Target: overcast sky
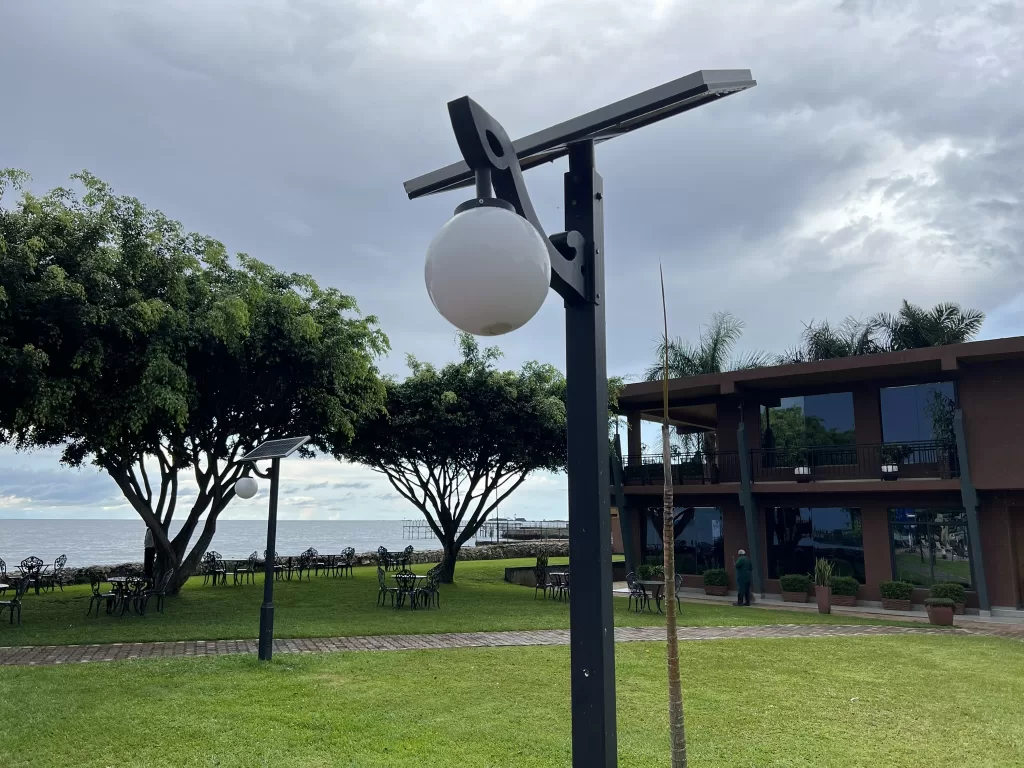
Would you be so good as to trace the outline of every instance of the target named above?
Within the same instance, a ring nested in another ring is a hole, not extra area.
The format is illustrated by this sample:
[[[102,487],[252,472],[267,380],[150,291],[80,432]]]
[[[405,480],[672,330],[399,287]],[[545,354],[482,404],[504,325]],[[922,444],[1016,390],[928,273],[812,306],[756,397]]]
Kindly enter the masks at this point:
[[[197,230],[280,268],[305,272],[356,297],[363,311],[378,316],[394,350],[381,369],[401,374],[407,352],[440,364],[456,355],[452,330],[431,306],[423,284],[423,250],[465,193],[408,202],[401,182],[459,159],[444,104],[468,93],[499,119],[514,138],[700,69],[750,68],[757,88],[600,146],[597,163],[605,180],[609,371],[635,377],[647,363],[659,328],[658,262],[665,264],[670,332],[692,338],[713,311],[728,309],[747,323],[743,348],[779,351],[795,342],[804,322],[895,309],[903,297],[925,305],[950,299],[988,312],[984,338],[1024,334],[1024,229],[1020,196],[1024,174],[1024,14],[1015,2],[860,1],[676,2],[669,0],[349,0],[54,0],[0,3],[0,165],[28,170],[42,192],[84,168]],[[53,454],[0,452],[0,517],[132,516],[108,477],[61,469]],[[286,463],[282,517],[362,519],[417,515],[373,472],[329,460]],[[561,305],[554,293],[534,321],[499,342],[510,367],[532,359],[564,365]],[[565,478],[537,475],[500,512],[535,519],[565,517]],[[560,231],[563,160],[527,173],[531,196],[548,231]],[[248,502],[236,501],[225,515],[256,518],[266,508],[263,494]]]

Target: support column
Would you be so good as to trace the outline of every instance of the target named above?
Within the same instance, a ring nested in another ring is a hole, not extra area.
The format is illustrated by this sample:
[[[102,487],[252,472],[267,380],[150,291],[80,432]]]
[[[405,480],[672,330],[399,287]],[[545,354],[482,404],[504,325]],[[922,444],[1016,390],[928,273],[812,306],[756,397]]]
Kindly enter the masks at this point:
[[[976,490],[971,480],[967,446],[962,408],[957,407],[954,416],[954,429],[958,454],[962,503],[966,513],[973,573],[980,609],[985,615],[991,610],[984,564],[980,527],[978,517],[978,499]]]
[[[626,567],[626,573],[635,572],[638,562],[638,553],[635,540],[633,526],[633,511],[627,507],[623,485],[623,468],[620,436],[616,433],[614,440],[614,455],[611,459],[612,473],[616,505],[619,515],[619,521]]]
[[[763,598],[765,594],[763,577],[764,569],[761,553],[760,533],[755,502],[752,491],[752,475],[749,450],[743,413],[743,406],[741,402],[739,424],[737,431],[737,447],[739,455],[740,473],[740,502],[744,508],[748,543],[748,551],[752,566],[752,590]]]
[[[627,460],[634,460],[634,457],[640,457],[642,453],[642,422],[639,413],[632,413],[627,415],[627,423],[628,427],[627,438]]]
[[[579,232],[585,241],[584,274],[592,301],[566,300],[566,386],[568,462],[569,552],[573,590],[570,609],[571,706],[572,712],[572,758],[574,768],[614,768],[617,764],[614,645],[609,488],[608,395],[606,365],[602,180],[595,170],[593,141],[585,141],[569,147],[569,170],[565,177],[565,232]]]

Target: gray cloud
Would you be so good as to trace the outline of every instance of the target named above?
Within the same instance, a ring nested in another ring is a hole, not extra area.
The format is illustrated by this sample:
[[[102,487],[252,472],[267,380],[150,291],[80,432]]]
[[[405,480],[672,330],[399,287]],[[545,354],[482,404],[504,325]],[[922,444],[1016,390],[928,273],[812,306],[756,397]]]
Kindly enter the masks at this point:
[[[642,371],[661,318],[656,299],[658,261],[665,264],[672,331],[692,337],[713,310],[730,310],[748,322],[744,346],[779,351],[796,341],[803,321],[892,310],[903,297],[922,303],[951,299],[997,313],[1000,333],[1024,333],[1017,301],[1024,293],[1020,183],[1024,162],[1024,107],[1016,85],[1024,67],[1021,8],[1012,2],[867,1],[717,3],[591,0],[553,0],[535,8],[455,0],[406,5],[308,0],[137,3],[124,0],[8,4],[0,30],[0,79],[8,108],[0,141],[1,164],[27,168],[43,190],[83,167],[236,249],[286,268],[305,271],[356,296],[364,310],[378,315],[394,346],[385,370],[402,373],[406,352],[438,363],[455,355],[451,330],[432,308],[422,284],[423,249],[461,198],[457,193],[409,203],[402,194],[401,181],[457,159],[444,101],[469,92],[517,136],[701,68],[750,67],[758,88],[604,145],[598,154],[607,199],[608,359],[613,373]],[[562,308],[553,296],[533,323],[499,342],[510,366],[531,359],[563,362]],[[561,230],[561,163],[532,170],[527,181],[546,227]],[[373,500],[377,486],[339,486]]]

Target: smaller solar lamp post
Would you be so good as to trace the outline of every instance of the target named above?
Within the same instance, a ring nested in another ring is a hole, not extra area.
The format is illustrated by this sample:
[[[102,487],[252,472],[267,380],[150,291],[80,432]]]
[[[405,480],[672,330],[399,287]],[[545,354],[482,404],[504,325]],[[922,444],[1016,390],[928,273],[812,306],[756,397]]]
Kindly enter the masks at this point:
[[[280,460],[292,454],[309,440],[309,436],[267,440],[242,457],[240,462],[252,462],[254,474],[270,481],[270,492],[265,570],[264,597],[260,613],[260,626],[258,646],[258,656],[260,660],[269,661],[272,657],[273,629],[274,617],[273,594],[275,570],[277,510],[280,468]],[[255,495],[257,484],[252,478],[242,477],[235,484],[235,493],[242,498],[250,498]],[[271,460],[269,471],[261,472],[256,465],[257,460]]]

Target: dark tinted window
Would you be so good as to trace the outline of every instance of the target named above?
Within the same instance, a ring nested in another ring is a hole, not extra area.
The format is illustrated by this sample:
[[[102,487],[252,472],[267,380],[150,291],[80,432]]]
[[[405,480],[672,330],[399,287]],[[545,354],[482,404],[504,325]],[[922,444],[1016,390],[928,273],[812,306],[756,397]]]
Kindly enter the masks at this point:
[[[880,394],[883,438],[884,442],[906,442],[940,440],[953,440],[952,421],[955,398],[954,386],[952,382],[937,383],[880,389]]]
[[[679,573],[698,575],[709,569],[724,567],[724,560],[721,511],[717,508],[675,507],[674,512],[676,568]],[[662,558],[662,508],[652,507],[647,510],[644,547],[645,557],[658,559]]]
[[[833,561],[835,575],[852,576],[862,583],[866,582],[860,509],[854,508],[797,508],[775,507],[766,509],[768,549],[767,565],[770,579],[787,574],[813,574],[815,560],[822,557]]]
[[[852,392],[785,398],[780,401],[780,406],[762,414],[762,444],[765,445],[764,434],[770,425],[773,434],[767,444],[779,449],[812,446],[847,445],[854,443],[854,413]]]
[[[893,570],[895,579],[923,586],[944,582],[957,582],[969,587],[972,582],[972,574],[966,516],[964,510],[905,508],[890,509],[890,525],[892,540]]]

